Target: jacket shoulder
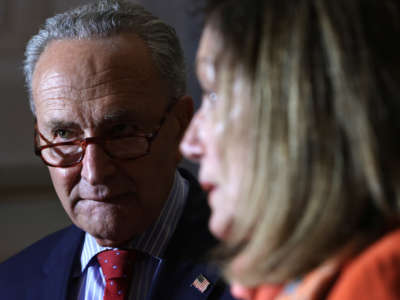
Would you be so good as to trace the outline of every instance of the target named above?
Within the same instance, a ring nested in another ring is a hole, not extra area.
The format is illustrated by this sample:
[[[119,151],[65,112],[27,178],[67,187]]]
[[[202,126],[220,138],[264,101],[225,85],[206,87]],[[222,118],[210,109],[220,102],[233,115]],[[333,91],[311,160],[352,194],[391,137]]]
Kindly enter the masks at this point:
[[[346,266],[332,290],[329,300],[334,300],[339,299],[343,300],[350,299],[380,299],[384,300],[391,299],[400,299],[400,230],[396,230],[388,234],[370,246],[363,252]]]
[[[1,286],[7,282],[11,282],[15,280],[19,281],[23,278],[21,277],[32,278],[39,275],[42,268],[48,259],[48,258],[52,256],[58,248],[68,248],[68,244],[72,241],[81,239],[83,234],[81,230],[72,225],[68,227],[47,236],[36,242],[0,264],[0,278]]]

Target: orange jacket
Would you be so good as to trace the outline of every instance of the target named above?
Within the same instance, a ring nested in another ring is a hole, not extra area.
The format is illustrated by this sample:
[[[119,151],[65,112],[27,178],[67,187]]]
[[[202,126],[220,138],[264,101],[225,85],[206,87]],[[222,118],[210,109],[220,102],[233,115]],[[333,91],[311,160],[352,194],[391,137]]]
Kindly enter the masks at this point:
[[[345,266],[339,278],[336,282],[328,298],[330,300],[340,300],[353,299],[357,300],[368,299],[391,300],[396,299],[400,299],[400,229],[388,234],[368,248],[357,257]]]
[[[334,263],[339,260],[335,258],[326,262],[306,276],[301,280],[289,283],[280,290],[275,286],[266,284],[258,287],[252,292],[251,300],[360,300],[368,299],[377,300],[400,300],[400,229],[389,233],[342,266]]]

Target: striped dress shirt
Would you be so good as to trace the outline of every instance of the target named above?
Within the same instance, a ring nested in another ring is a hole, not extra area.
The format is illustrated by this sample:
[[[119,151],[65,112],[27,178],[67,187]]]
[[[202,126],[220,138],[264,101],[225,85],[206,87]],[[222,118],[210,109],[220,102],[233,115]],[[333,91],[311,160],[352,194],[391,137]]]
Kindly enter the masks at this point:
[[[162,261],[162,255],[176,227],[182,213],[188,192],[188,182],[176,171],[173,185],[168,198],[157,221],[145,232],[132,240],[128,246],[129,248],[138,250],[145,254],[145,258],[134,264],[133,277],[131,283],[129,300],[144,300],[147,296],[153,281],[155,279],[159,265]],[[101,252],[112,248],[99,246],[94,237],[86,233],[85,238],[80,257],[80,263],[75,269],[73,273],[73,278],[72,291],[70,299],[79,300],[102,300],[104,292],[105,280],[100,267],[96,259],[96,255]]]

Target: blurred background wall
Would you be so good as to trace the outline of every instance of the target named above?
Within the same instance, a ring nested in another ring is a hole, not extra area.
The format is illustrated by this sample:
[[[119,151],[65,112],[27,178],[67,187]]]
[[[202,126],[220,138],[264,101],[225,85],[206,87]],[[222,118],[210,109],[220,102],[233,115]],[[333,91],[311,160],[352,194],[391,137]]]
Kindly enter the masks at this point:
[[[0,0],[0,163],[0,227],[2,231],[0,239],[0,262],[47,234],[71,223],[64,212],[52,187],[47,170],[38,158],[34,156],[32,143],[33,121],[29,108],[22,72],[22,64],[24,48],[30,37],[38,31],[39,27],[44,21],[48,17],[80,4],[90,2],[87,0]],[[186,57],[188,76],[188,93],[193,96],[198,107],[200,99],[200,91],[194,72],[194,58],[200,35],[202,23],[201,15],[195,12],[201,4],[201,0],[139,0],[145,7],[168,23],[175,27],[182,43]],[[185,167],[196,173],[196,166],[183,162]]]

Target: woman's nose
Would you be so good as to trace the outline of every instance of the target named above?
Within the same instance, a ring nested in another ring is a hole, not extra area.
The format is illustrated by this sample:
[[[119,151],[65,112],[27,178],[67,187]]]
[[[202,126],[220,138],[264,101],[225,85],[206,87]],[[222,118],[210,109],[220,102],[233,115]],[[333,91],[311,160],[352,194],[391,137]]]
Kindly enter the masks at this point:
[[[200,135],[199,134],[199,130],[201,130],[202,123],[200,118],[199,113],[196,113],[193,118],[181,142],[180,146],[180,150],[185,157],[190,160],[197,162],[201,159],[205,152],[205,146]]]

